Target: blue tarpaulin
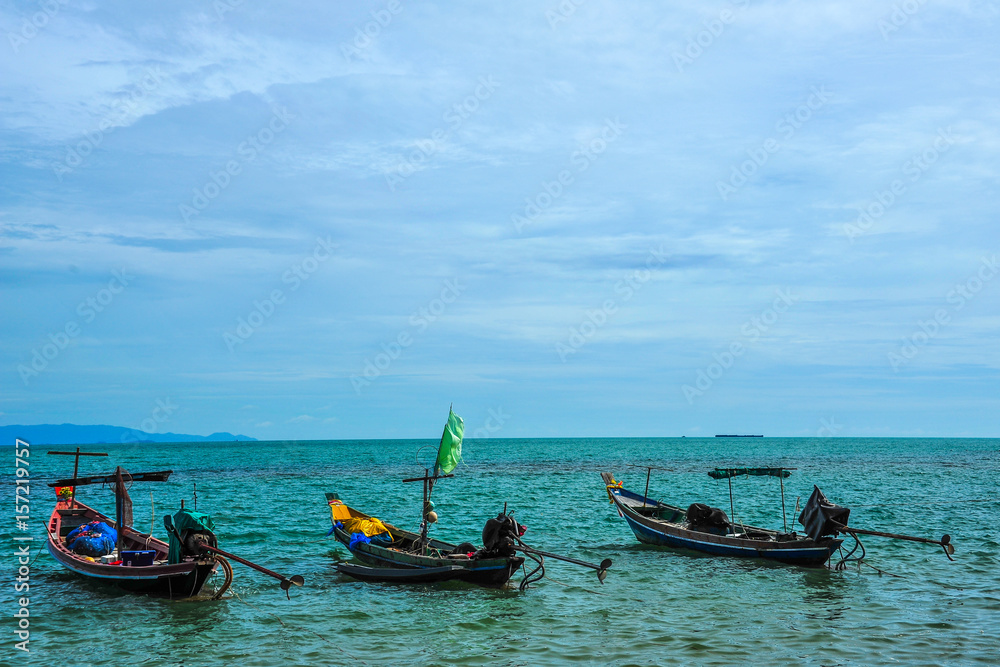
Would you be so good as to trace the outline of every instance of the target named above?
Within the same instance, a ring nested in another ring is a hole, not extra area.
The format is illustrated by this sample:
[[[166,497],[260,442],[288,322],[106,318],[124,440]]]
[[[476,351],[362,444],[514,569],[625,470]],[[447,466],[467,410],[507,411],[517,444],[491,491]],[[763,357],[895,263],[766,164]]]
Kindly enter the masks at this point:
[[[79,526],[67,535],[67,544],[70,550],[75,553],[95,558],[112,553],[116,549],[117,537],[117,531],[103,522],[96,521]]]

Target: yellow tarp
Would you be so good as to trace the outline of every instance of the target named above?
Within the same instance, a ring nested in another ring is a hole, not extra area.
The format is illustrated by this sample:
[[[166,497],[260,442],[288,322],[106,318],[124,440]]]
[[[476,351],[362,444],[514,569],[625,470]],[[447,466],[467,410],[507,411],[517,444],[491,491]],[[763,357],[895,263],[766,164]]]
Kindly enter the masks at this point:
[[[343,520],[344,530],[349,533],[363,533],[369,537],[385,533],[391,535],[387,527],[378,518],[372,518],[368,519],[357,517],[353,517],[348,519]]]

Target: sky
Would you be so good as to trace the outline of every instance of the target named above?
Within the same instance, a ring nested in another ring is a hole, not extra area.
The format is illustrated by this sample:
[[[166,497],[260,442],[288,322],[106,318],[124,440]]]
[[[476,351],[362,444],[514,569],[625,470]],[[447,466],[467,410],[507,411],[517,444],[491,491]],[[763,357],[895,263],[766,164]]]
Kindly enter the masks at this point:
[[[1000,410],[998,177],[1000,173],[1000,3],[956,0],[711,1],[695,3],[620,3],[586,0],[446,3],[373,0],[344,3],[225,0],[160,4],[52,0],[0,3],[0,424],[113,424],[151,431],[205,434],[224,430],[263,439],[437,438],[453,404],[470,437],[709,436],[722,432],[796,436],[996,437]]]

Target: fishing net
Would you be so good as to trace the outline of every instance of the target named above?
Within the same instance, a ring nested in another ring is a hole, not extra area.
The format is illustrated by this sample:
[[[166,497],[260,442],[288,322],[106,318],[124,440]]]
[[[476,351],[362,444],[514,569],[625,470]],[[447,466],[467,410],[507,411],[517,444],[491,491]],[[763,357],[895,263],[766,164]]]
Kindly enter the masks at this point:
[[[95,521],[90,523],[79,526],[67,535],[67,544],[70,550],[78,554],[95,558],[112,553],[116,549],[117,531],[103,522]]]

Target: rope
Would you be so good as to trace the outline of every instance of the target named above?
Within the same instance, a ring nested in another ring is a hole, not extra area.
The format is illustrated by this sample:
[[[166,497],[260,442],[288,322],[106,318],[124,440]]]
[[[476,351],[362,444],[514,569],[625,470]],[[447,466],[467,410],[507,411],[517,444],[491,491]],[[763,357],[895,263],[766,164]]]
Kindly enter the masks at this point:
[[[41,552],[45,547],[43,543],[39,548],[34,558],[29,564],[28,567],[30,568],[38,558]]]
[[[621,489],[623,488],[623,482],[619,481],[611,484],[606,484],[606,491],[608,495],[609,499],[609,503],[613,504],[614,502],[611,491],[612,488]],[[612,480],[614,482],[613,477]]]
[[[843,553],[842,547],[840,548],[842,556],[841,561],[835,566],[835,570],[840,571],[846,569],[848,562],[856,562],[860,568],[861,563],[865,557],[866,551],[864,546],[856,533],[850,533],[856,542],[854,548],[845,556]],[[861,556],[855,557],[851,557],[860,547],[862,551]]]

